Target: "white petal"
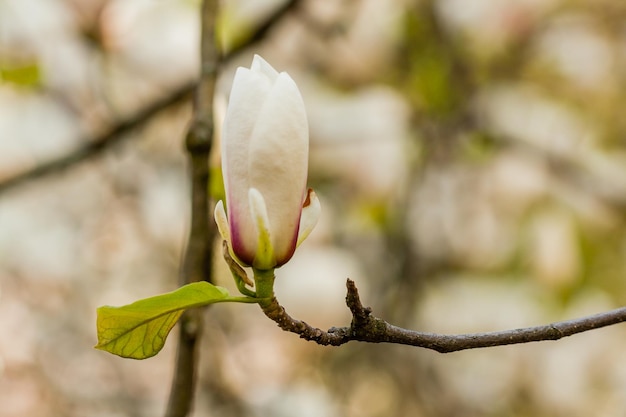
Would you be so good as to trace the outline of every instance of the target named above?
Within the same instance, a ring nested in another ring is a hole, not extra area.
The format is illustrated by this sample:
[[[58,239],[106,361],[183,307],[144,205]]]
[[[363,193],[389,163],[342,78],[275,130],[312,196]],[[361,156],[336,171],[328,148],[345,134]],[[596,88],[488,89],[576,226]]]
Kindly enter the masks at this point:
[[[239,68],[236,73],[222,130],[222,165],[232,239],[240,258],[251,262],[256,243],[256,238],[248,204],[248,191],[251,186],[249,178],[250,141],[260,112],[272,87],[271,81],[264,75],[245,68]]]
[[[230,170],[234,169],[247,170],[248,145],[260,113],[273,86],[273,82],[263,75],[245,68],[237,68],[222,129],[223,141],[222,155],[228,157],[227,166]],[[246,193],[249,187],[245,187]],[[243,166],[238,164],[244,162]]]
[[[230,230],[222,199],[216,205],[214,212],[214,218],[216,222],[218,230],[224,241],[228,241],[229,246],[231,241]]]
[[[238,68],[233,84],[227,110],[222,129],[223,141],[222,155],[228,158],[226,167],[230,171],[239,167],[242,170],[247,170],[248,146],[260,112],[268,95],[272,89],[272,85],[267,78],[244,68]],[[244,162],[243,166],[238,164]]]
[[[263,196],[257,189],[251,188],[248,193],[249,197],[250,210],[253,221],[256,227],[257,235],[257,249],[253,264],[254,268],[265,270],[273,268],[276,264],[273,247],[271,240],[270,221],[268,217],[266,204]]]
[[[302,202],[306,188],[308,165],[308,125],[303,101],[295,84],[291,78],[284,73],[279,75],[261,111],[250,142],[249,154],[255,156],[250,161],[250,187],[257,188],[265,199],[273,234],[274,249],[278,260],[290,258],[295,248]]]
[[[321,213],[321,205],[315,192],[311,189],[309,189],[302,210],[297,243],[297,247],[307,238],[317,223]]]

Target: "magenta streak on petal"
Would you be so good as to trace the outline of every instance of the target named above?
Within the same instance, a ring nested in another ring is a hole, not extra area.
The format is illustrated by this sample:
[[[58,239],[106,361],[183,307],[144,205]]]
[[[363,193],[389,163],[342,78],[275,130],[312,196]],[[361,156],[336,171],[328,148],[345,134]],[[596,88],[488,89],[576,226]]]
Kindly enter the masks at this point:
[[[228,214],[228,219],[230,227],[231,237],[231,243],[233,251],[239,260],[248,266],[252,265],[255,256],[254,252],[249,249],[251,248],[246,248],[245,243],[242,237],[241,230],[237,225],[236,219],[237,217],[237,213],[231,209]]]
[[[281,254],[277,254],[277,267],[281,266],[288,262],[292,257],[295,252],[297,246],[298,234],[301,220],[302,208],[298,214],[297,222],[296,220],[294,227],[294,232],[290,243],[288,252],[281,256]],[[303,198],[305,198],[303,205],[308,205],[309,199],[309,195],[308,190],[305,186],[304,193]]]
[[[277,265],[275,266],[279,267],[283,265],[290,260],[295,252],[296,247],[297,243],[299,226],[300,221],[300,217],[299,217],[297,222],[296,223],[295,232],[291,240],[291,244],[290,244],[288,253],[284,254],[286,255],[282,257],[277,257],[277,261],[276,259]]]

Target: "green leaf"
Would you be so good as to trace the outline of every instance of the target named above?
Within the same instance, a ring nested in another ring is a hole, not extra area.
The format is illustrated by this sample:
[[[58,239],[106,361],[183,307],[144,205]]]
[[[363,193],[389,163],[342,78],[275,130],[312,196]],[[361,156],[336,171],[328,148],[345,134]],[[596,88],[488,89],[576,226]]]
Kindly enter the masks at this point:
[[[137,301],[131,304],[119,307],[103,306],[97,309],[97,322],[98,344],[94,347],[125,358],[144,359],[154,356],[163,348],[166,338],[185,309],[203,306],[222,301],[239,301],[238,298],[230,297],[226,289],[215,286],[207,282],[196,282],[179,288],[175,291]]]

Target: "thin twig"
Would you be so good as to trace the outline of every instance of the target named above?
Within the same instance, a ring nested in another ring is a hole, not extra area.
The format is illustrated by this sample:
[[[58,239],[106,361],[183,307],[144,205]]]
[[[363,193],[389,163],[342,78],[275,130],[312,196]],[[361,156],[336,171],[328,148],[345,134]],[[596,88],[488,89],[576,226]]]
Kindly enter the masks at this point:
[[[236,55],[251,45],[260,41],[266,38],[271,29],[275,27],[278,21],[282,20],[287,15],[298,7],[300,0],[288,0],[281,6],[275,10],[273,12],[266,20],[256,27],[254,33],[242,43],[234,45],[232,49],[226,51],[225,60]]]
[[[351,280],[347,280],[347,290],[346,303],[353,316],[351,326],[332,328],[326,331],[313,327],[302,321],[291,318],[275,298],[260,305],[266,316],[276,322],[281,329],[298,334],[302,338],[323,345],[337,346],[353,341],[401,344],[430,349],[442,353],[447,353],[470,349],[543,341],[552,341],[576,334],[624,322],[626,321],[626,307],[576,319],[552,323],[545,325],[493,332],[450,335],[413,331],[392,325],[383,320],[372,315],[371,308],[363,308],[355,283]]]
[[[209,220],[210,198],[208,194],[209,175],[209,155],[212,147],[214,127],[213,122],[213,103],[216,80],[220,58],[215,39],[215,23],[218,7],[218,0],[204,0],[202,4],[201,17],[201,63],[200,80],[194,92],[194,116],[185,139],[185,145],[189,156],[191,184],[191,218],[190,233],[181,275],[180,286],[201,280],[212,282],[211,253],[215,230],[214,223]],[[181,318],[179,329],[178,345],[172,385],[165,417],[184,417],[190,414],[196,386],[197,348],[203,323],[201,310],[194,309],[185,312]]]

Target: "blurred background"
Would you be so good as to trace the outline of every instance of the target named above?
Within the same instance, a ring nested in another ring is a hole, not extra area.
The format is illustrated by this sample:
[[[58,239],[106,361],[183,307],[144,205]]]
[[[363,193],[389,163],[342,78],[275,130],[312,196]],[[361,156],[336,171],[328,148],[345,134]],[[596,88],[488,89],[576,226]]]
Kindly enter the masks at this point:
[[[245,1],[224,1],[219,21],[221,46],[227,51],[250,44],[229,59],[222,68],[216,101],[223,111],[236,65],[249,65],[255,52],[296,80],[306,101],[311,133],[310,182],[322,200],[323,219],[289,264],[277,271],[277,297],[292,315],[321,328],[348,324],[350,317],[344,302],[346,278],[351,277],[376,315],[400,326],[441,333],[488,331],[542,324],[616,308],[626,303],[626,4],[621,0],[443,0]],[[188,179],[183,137],[191,116],[190,100],[174,100],[153,116],[85,157],[77,156],[26,182],[13,179],[88,145],[123,120],[131,120],[142,109],[185,89],[197,77],[200,0],[0,0],[0,417],[162,416],[169,392],[175,348],[173,337],[159,356],[143,361],[126,360],[95,350],[95,307],[123,304],[175,288],[189,223]],[[219,305],[207,310],[194,416],[236,417],[541,416],[623,416],[626,409],[626,328],[619,325],[557,341],[444,354],[411,347],[352,343],[337,348],[321,347],[281,331],[253,305]],[[232,288],[230,276],[215,249],[218,284]],[[249,39],[257,27],[270,19],[273,24],[262,39]],[[218,151],[211,163],[219,168]]]

